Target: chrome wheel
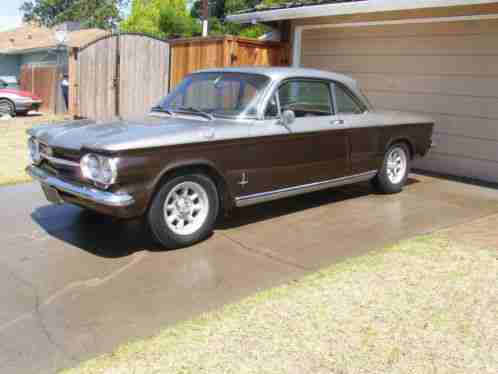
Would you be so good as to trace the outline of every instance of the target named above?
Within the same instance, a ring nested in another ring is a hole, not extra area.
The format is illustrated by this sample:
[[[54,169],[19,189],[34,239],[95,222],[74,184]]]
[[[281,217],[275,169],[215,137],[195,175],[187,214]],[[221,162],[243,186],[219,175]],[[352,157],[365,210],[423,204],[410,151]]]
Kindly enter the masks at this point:
[[[14,109],[12,105],[9,101],[5,100],[0,100],[0,116],[5,115],[11,115],[12,117]]]
[[[206,220],[210,209],[208,196],[206,191],[200,184],[193,182],[182,182],[172,188],[165,199],[164,206],[164,216],[166,224],[171,231],[178,235],[190,235],[194,233],[202,227]]]
[[[391,149],[387,157],[387,174],[389,181],[393,184],[398,184],[402,182],[404,178],[407,171],[408,158],[406,152],[402,147],[397,146]]]

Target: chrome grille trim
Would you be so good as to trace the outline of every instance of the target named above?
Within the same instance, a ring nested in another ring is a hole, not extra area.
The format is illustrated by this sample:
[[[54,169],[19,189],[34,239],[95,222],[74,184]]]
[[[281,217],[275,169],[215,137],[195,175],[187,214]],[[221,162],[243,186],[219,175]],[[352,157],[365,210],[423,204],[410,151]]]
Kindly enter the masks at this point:
[[[61,165],[73,167],[78,168],[80,167],[80,164],[77,162],[67,160],[50,156],[46,154],[42,153],[40,153],[41,157],[49,162],[57,165]]]

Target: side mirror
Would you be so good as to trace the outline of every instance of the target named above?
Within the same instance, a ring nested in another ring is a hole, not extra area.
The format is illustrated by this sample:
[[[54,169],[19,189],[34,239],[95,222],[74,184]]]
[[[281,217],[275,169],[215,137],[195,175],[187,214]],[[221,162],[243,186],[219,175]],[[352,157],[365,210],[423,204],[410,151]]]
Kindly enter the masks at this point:
[[[290,110],[285,110],[282,112],[281,119],[282,125],[289,129],[290,130],[288,127],[289,126],[295,121],[296,117],[294,111]]]

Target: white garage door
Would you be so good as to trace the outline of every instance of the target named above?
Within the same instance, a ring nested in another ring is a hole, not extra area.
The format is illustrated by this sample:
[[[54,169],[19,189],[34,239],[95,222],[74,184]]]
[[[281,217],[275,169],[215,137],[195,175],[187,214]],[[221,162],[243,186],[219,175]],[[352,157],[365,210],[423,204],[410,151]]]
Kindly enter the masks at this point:
[[[303,29],[302,34],[302,48],[301,65],[344,73],[356,78],[376,108],[415,111],[433,116],[436,122],[435,139],[438,145],[426,159],[419,160],[416,166],[428,170],[498,182],[498,20],[475,20],[462,22],[400,24],[353,27]]]

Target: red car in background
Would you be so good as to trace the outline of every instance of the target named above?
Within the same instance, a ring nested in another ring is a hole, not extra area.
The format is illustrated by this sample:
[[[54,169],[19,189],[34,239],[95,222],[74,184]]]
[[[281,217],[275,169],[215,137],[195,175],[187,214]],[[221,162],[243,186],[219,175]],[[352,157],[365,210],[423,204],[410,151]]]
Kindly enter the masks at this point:
[[[0,116],[7,115],[14,116],[18,114],[26,115],[29,111],[38,110],[42,104],[42,100],[36,95],[26,91],[21,90],[15,77],[0,77]]]

